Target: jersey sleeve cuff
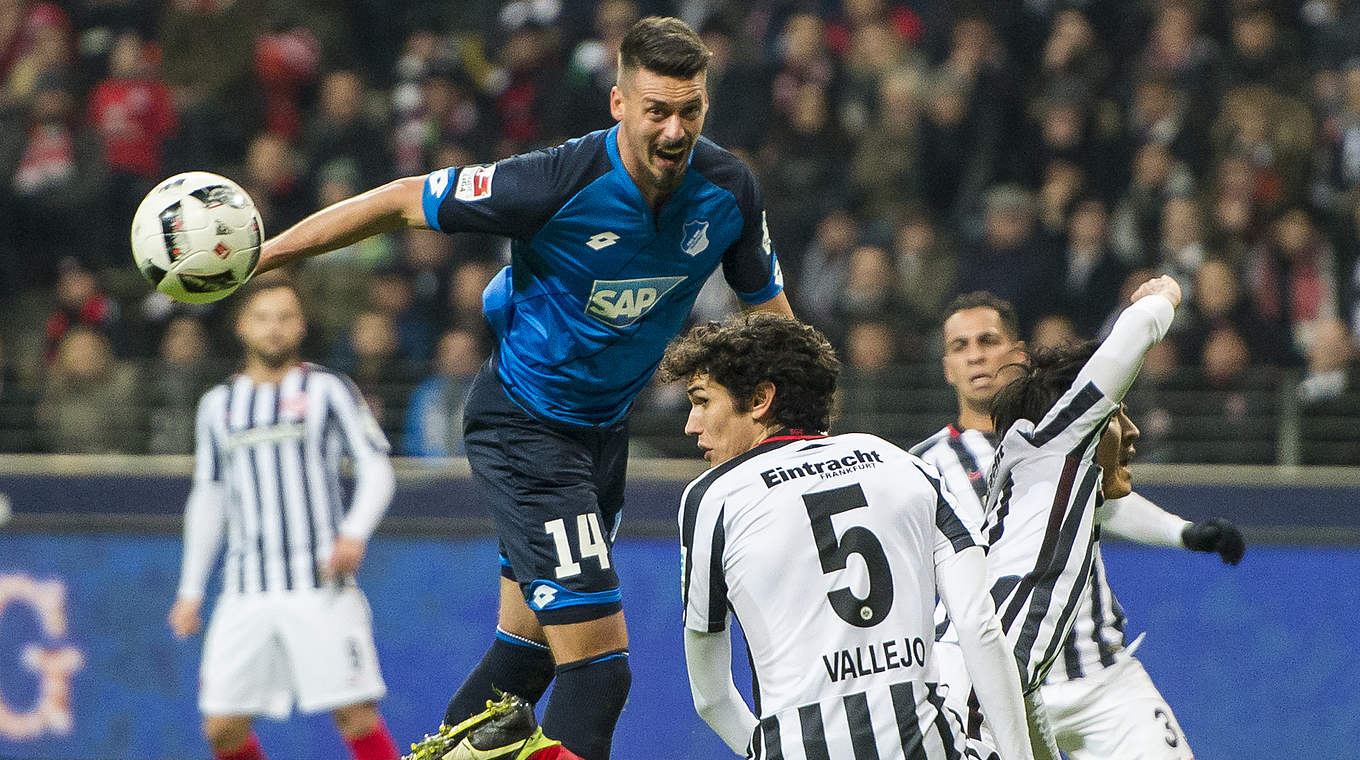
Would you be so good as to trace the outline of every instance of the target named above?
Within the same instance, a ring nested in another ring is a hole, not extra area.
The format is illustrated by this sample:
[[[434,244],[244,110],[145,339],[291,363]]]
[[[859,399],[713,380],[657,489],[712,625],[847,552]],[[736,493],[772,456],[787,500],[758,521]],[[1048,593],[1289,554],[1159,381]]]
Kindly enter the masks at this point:
[[[784,290],[783,285],[777,277],[772,277],[768,285],[760,290],[753,293],[737,293],[738,297],[745,305],[752,306],[757,306],[769,301],[778,295]]]
[[[436,171],[427,176],[423,185],[422,194],[422,208],[427,226],[431,229],[442,232],[438,218],[440,206],[456,172],[454,168],[444,168]]]

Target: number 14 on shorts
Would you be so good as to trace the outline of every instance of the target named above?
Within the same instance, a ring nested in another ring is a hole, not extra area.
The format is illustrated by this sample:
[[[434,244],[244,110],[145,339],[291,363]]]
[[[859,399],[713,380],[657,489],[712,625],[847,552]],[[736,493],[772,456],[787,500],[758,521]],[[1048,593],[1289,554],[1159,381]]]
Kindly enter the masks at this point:
[[[597,514],[593,512],[576,515],[576,530],[579,552],[574,560],[566,521],[561,518],[548,521],[544,524],[545,531],[552,537],[559,563],[554,573],[557,579],[569,578],[580,574],[581,570],[580,560],[590,557],[596,558],[601,569],[610,569],[609,548]]]

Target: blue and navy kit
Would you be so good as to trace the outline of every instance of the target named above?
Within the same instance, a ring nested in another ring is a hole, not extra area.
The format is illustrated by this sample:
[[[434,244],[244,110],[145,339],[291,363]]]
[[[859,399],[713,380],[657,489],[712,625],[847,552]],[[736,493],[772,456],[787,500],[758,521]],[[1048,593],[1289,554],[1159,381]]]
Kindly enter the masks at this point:
[[[764,303],[782,291],[782,279],[766,226],[762,200],[755,178],[742,162],[704,137],[695,146],[683,182],[657,212],[648,204],[621,162],[615,128],[594,132],[554,148],[516,156],[489,165],[448,168],[432,172],[425,181],[423,204],[428,227],[448,232],[483,232],[512,238],[512,264],[497,275],[484,291],[484,309],[498,340],[497,367],[499,380],[518,403],[541,418],[577,425],[609,425],[624,419],[634,398],[645,387],[668,342],[680,331],[704,282],[721,263],[727,282],[746,304]]]

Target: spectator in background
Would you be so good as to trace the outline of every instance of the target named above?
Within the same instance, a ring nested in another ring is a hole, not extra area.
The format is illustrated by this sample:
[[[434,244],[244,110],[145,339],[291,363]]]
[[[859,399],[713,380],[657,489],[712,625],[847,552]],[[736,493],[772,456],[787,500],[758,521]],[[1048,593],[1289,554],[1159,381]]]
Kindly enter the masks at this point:
[[[919,94],[921,79],[917,71],[897,70],[886,75],[880,80],[876,97],[877,115],[865,130],[853,159],[850,174],[851,181],[860,200],[859,205],[867,219],[881,221],[890,220],[904,197],[913,198],[920,196],[920,181],[918,163],[920,147],[920,115]]]
[[[924,356],[924,335],[933,320],[933,315],[916,314],[910,309],[898,286],[899,279],[889,254],[884,248],[872,245],[860,245],[850,253],[844,290],[834,303],[832,324],[836,326],[835,337],[829,336],[834,345],[844,345],[847,327],[856,323],[875,321],[895,326],[897,353],[920,357]]]
[[[402,268],[393,267],[377,271],[368,279],[367,300],[369,309],[383,313],[392,318],[397,332],[399,360],[409,365],[424,365],[429,359],[436,335],[436,322],[426,310],[415,308],[414,291],[409,272]]]
[[[190,454],[194,450],[195,418],[198,399],[211,383],[209,369],[205,364],[208,353],[208,340],[202,323],[191,316],[177,316],[170,320],[160,342],[157,358],[149,364],[141,383],[141,403],[146,414],[147,454]]]
[[[594,7],[594,37],[581,41],[570,54],[563,76],[562,88],[555,107],[561,111],[557,122],[567,134],[581,134],[611,126],[614,122],[607,107],[610,92],[615,83],[617,54],[624,35],[641,16],[637,4],[631,0],[601,0]]]
[[[1062,281],[1061,259],[1036,233],[1034,198],[1031,193],[1016,185],[998,185],[987,193],[984,216],[984,238],[960,252],[958,292],[985,290],[1016,305],[1022,332],[1028,332],[1039,316],[1052,312],[1056,301],[1056,283]]]
[[[495,157],[507,156],[555,142],[557,137],[566,135],[561,123],[561,114],[554,113],[552,107],[561,78],[557,28],[560,6],[549,3],[538,4],[524,2],[507,4],[499,15],[500,30],[506,35],[496,54],[498,66],[493,75],[495,95],[495,114],[500,127],[500,139],[493,150]]]
[[[254,70],[259,81],[263,113],[263,124],[266,131],[280,135],[292,142],[300,138],[303,127],[303,116],[300,102],[302,91],[314,83],[321,61],[323,45],[311,31],[304,27],[297,26],[263,34],[256,40],[254,56]]]
[[[1112,216],[1112,242],[1116,251],[1125,264],[1131,267],[1147,267],[1155,259],[1161,245],[1161,229],[1164,207],[1171,197],[1190,195],[1195,187],[1195,181],[1187,166],[1176,160],[1167,146],[1152,141],[1139,147],[1132,158],[1132,177],[1128,187],[1116,204]]]
[[[476,334],[468,330],[456,328],[443,333],[436,345],[431,374],[412,391],[406,411],[401,450],[404,456],[439,457],[459,456],[463,455],[463,409],[470,384],[485,359],[487,353]]]
[[[255,42],[263,28],[265,0],[172,0],[165,4],[159,27],[165,81],[170,85],[182,123],[181,137],[173,152],[179,159],[172,168],[208,169],[222,166],[222,157],[242,155],[259,117],[259,103],[252,74]]]
[[[106,338],[121,337],[119,305],[102,290],[95,274],[73,259],[65,259],[60,262],[56,293],[56,309],[48,316],[44,326],[44,341],[43,360],[45,365],[50,366],[57,360],[60,347],[69,331],[77,326],[89,327],[102,333]]]
[[[141,390],[135,368],[116,359],[108,339],[101,333],[87,325],[79,325],[66,332],[57,347],[55,358],[48,372],[36,414],[48,450],[54,453],[135,453],[141,451],[140,418]]]
[[[766,140],[757,155],[757,164],[762,173],[762,189],[771,225],[778,225],[785,231],[779,239],[794,242],[809,239],[816,221],[829,208],[844,202],[849,157],[844,153],[847,141],[834,120],[828,89],[820,84],[808,83],[799,86],[789,95],[788,112],[777,111]]]
[[[158,52],[150,49],[137,32],[127,31],[117,35],[110,53],[108,76],[99,82],[88,96],[87,107],[89,123],[102,139],[104,159],[110,173],[106,201],[110,210],[114,241],[122,238],[139,202],[153,186],[165,176],[163,161],[163,144],[177,128],[178,122],[169,88],[160,77],[157,68]]]
[[[1288,333],[1296,350],[1302,355],[1307,352],[1315,326],[1339,315],[1335,253],[1330,243],[1315,228],[1310,211],[1296,205],[1287,209],[1275,219],[1263,240],[1249,255],[1247,272],[1248,284],[1256,310],[1268,323]]]
[[[0,132],[0,213],[11,256],[9,276],[13,276],[20,287],[51,284],[57,260],[74,256],[91,268],[126,263],[122,254],[114,258],[108,239],[102,200],[106,197],[108,177],[98,137],[80,126],[76,110],[76,92],[72,72],[50,68],[37,79],[31,106],[19,126]]]
[[[409,363],[402,360],[396,322],[390,313],[369,309],[358,314],[349,334],[341,338],[335,347],[331,365],[354,380],[383,430],[391,438],[398,438],[406,397],[415,378]]]
[[[1273,212],[1285,205],[1296,203],[1305,197],[1311,166],[1315,126],[1308,106],[1301,100],[1260,85],[1236,87],[1223,95],[1212,130],[1215,156],[1234,154],[1246,157],[1252,165],[1259,199],[1267,212]]]
[[[1055,313],[1042,316],[1035,324],[1028,345],[1034,348],[1052,349],[1081,342],[1081,338],[1072,320],[1065,314]]]
[[[699,27],[700,36],[711,52],[707,82],[710,100],[710,109],[704,133],[730,150],[756,151],[764,140],[769,122],[771,105],[771,74],[761,47],[743,34],[732,14],[716,13]]]
[[[1065,274],[1062,279],[1060,300],[1064,313],[1071,317],[1076,332],[1089,339],[1094,338],[1107,316],[1118,307],[1119,288],[1126,276],[1126,268],[1115,255],[1109,243],[1108,217],[1103,201],[1095,197],[1088,197],[1077,202],[1071,213],[1067,227],[1064,263]]]
[[[455,267],[451,275],[448,293],[448,309],[446,313],[449,327],[466,329],[478,335],[485,341],[491,338],[490,330],[482,311],[482,294],[489,281],[499,269],[498,265],[480,261],[464,261]]]
[[[367,108],[368,90],[360,75],[353,70],[337,70],[324,76],[319,87],[316,110],[305,129],[302,152],[313,187],[318,185],[321,171],[333,161],[341,159],[352,161],[358,174],[358,187],[375,187],[392,177],[392,161],[388,149],[387,125],[369,113]]]
[[[1127,105],[1126,128],[1127,135],[1134,145],[1156,144],[1166,148],[1172,159],[1193,168],[1197,173],[1206,170],[1209,154],[1207,146],[1207,125],[1205,121],[1211,110],[1194,107],[1191,97],[1182,89],[1177,86],[1173,78],[1148,71],[1137,76]],[[1123,166],[1122,171],[1127,172],[1128,166]]]
[[[1202,354],[1209,337],[1220,328],[1230,328],[1247,342],[1249,350],[1259,363],[1277,366],[1295,364],[1287,331],[1265,321],[1241,295],[1237,274],[1228,263],[1218,260],[1204,262],[1195,276],[1193,294],[1182,313],[1182,323],[1173,327],[1184,363],[1193,364]]]
[[[1229,47],[1224,58],[1224,77],[1228,87],[1240,85],[1264,85],[1283,93],[1303,92],[1307,79],[1298,41],[1280,28],[1273,9],[1263,1],[1232,7]]]
[[[790,267],[790,277],[796,280],[798,287],[794,290],[795,308],[802,319],[824,331],[834,327],[836,301],[845,293],[850,255],[859,241],[859,233],[855,221],[847,209],[839,208],[830,212],[817,223],[815,236],[799,264]]]
[[[0,92],[0,107],[26,105],[38,92],[41,77],[47,72],[54,70],[67,70],[75,64],[73,36],[68,16],[58,4],[46,3],[9,2],[4,12],[4,20],[11,30],[8,49],[0,49],[0,73],[4,73],[3,88]]]
[[[876,319],[868,319],[849,324],[844,340],[846,363],[846,369],[851,372],[871,375],[883,372],[901,359],[901,353],[898,339],[902,333],[894,324]]]
[[[936,315],[943,306],[946,297],[955,290],[956,270],[956,254],[948,235],[923,206],[914,204],[903,209],[893,236],[892,251],[894,268],[898,277],[899,287],[908,306],[914,313],[922,315]]]
[[[306,183],[303,176],[303,159],[294,148],[283,136],[269,132],[261,132],[252,137],[245,155],[245,173],[241,178],[241,185],[251,197],[260,212],[266,232],[285,227],[302,218],[309,207]]]
[[[1196,200],[1187,196],[1176,196],[1167,200],[1162,209],[1160,242],[1156,258],[1144,261],[1144,265],[1150,266],[1174,277],[1184,288],[1193,282],[1194,276],[1206,258],[1207,253],[1203,238],[1204,234],[1201,210]],[[1187,293],[1187,297],[1193,297],[1193,293]]]
[[[1220,158],[1209,181],[1209,220],[1205,239],[1207,246],[1217,256],[1239,267],[1245,261],[1247,250],[1254,244],[1259,220],[1254,172],[1249,161],[1244,156],[1228,155]]]
[[[1360,369],[1356,363],[1357,351],[1356,342],[1349,332],[1345,323],[1340,320],[1328,320],[1317,326],[1313,342],[1309,349],[1306,375],[1298,387],[1298,395],[1305,406],[1314,406],[1338,399],[1348,392],[1360,387]]]
[[[1220,86],[1220,63],[1221,53],[1215,42],[1201,31],[1195,4],[1186,0],[1171,0],[1160,5],[1155,14],[1148,44],[1142,51],[1140,67],[1152,75],[1168,78],[1189,95],[1192,102],[1215,102]]]
[[[0,336],[0,453],[35,453],[42,450],[42,438],[35,419],[35,408],[39,398],[22,380],[12,356],[6,350],[4,339]]]

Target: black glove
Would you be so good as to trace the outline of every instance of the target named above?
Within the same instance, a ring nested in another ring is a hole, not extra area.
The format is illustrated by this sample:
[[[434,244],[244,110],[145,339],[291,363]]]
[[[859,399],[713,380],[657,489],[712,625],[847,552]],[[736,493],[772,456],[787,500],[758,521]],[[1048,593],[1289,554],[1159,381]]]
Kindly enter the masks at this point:
[[[1243,557],[1246,547],[1243,535],[1239,529],[1228,521],[1218,518],[1209,518],[1185,527],[1182,532],[1182,542],[1189,550],[1218,553],[1225,564],[1237,565]]]

